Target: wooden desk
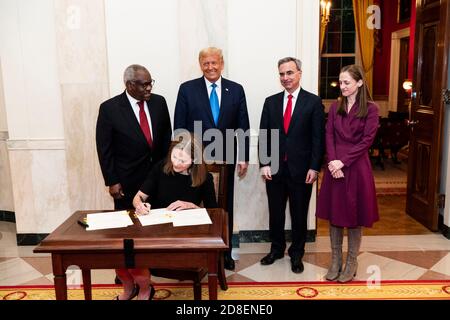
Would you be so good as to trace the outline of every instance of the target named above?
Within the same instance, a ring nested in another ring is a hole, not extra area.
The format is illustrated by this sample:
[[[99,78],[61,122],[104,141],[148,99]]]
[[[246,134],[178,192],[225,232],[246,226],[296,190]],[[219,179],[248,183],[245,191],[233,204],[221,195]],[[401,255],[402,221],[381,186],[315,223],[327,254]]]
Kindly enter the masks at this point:
[[[131,214],[134,225],[122,228],[91,231],[87,231],[77,223],[77,219],[82,219],[86,214],[99,211],[77,211],[47,237],[34,249],[34,253],[51,253],[56,296],[56,300],[67,300],[66,269],[72,265],[78,265],[82,271],[85,297],[86,301],[92,299],[90,269],[113,269],[126,267],[124,248],[124,239],[133,239],[134,245],[133,253],[126,258],[134,260],[136,268],[193,268],[202,267],[208,269],[209,300],[217,300],[217,288],[218,272],[224,272],[218,267],[221,253],[229,248],[227,213],[222,209],[207,209],[213,224],[183,227],[174,227],[170,224],[165,224],[142,227],[137,219]],[[224,277],[224,273],[218,276]]]

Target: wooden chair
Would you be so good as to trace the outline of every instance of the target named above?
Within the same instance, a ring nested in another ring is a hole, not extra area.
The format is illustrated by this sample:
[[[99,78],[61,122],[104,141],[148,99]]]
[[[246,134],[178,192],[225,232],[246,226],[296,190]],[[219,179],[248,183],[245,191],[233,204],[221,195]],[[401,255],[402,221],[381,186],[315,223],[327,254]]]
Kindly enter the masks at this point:
[[[194,300],[201,300],[201,281],[207,274],[208,270],[204,268],[181,269],[172,269],[152,268],[150,271],[152,275],[167,278],[181,280],[179,281],[189,280],[193,281]],[[219,207],[226,210],[227,196],[227,165],[220,163],[207,164],[208,171],[213,175],[217,201]],[[220,286],[222,290],[227,290],[228,286],[226,280],[224,266],[224,259],[223,254],[221,254],[218,263],[218,278]],[[231,239],[229,239],[230,244],[231,246]]]

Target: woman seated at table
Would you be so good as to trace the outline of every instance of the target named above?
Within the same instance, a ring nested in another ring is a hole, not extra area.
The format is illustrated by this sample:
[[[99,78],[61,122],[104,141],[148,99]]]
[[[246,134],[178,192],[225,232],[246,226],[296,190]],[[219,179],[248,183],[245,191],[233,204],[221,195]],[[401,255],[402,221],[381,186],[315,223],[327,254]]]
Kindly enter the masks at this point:
[[[166,159],[160,162],[154,166],[140,189],[132,201],[138,215],[149,214],[150,208],[165,208],[175,211],[198,208],[202,202],[205,208],[215,208],[217,205],[212,175],[207,170],[203,157],[202,145],[195,139],[193,133],[186,132],[177,136],[172,143]],[[148,269],[116,269],[116,273],[124,286],[124,292],[115,298],[119,300],[129,300],[137,296],[137,300],[151,300],[155,292],[150,280],[150,274]]]

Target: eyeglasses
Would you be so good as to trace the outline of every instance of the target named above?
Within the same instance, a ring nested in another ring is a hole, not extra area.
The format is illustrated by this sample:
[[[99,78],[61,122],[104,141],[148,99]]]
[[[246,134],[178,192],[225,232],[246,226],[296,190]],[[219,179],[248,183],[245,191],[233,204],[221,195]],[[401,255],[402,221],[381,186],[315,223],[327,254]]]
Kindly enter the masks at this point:
[[[150,80],[152,81],[147,82],[143,82],[136,80],[131,81],[132,83],[137,84],[145,89],[146,88],[149,86],[152,88],[153,87],[155,83],[155,79]]]

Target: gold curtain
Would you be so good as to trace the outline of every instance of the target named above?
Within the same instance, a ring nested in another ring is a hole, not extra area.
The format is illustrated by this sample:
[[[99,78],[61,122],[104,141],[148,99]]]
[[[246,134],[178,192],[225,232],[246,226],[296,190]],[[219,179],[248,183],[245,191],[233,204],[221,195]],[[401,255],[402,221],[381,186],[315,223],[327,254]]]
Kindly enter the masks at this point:
[[[364,70],[366,79],[367,85],[371,94],[372,94],[373,80],[373,73],[374,51],[374,29],[369,29],[367,26],[367,22],[368,16],[366,11],[369,6],[373,5],[373,0],[353,0],[354,15],[358,48],[360,52],[361,58],[361,65]]]

